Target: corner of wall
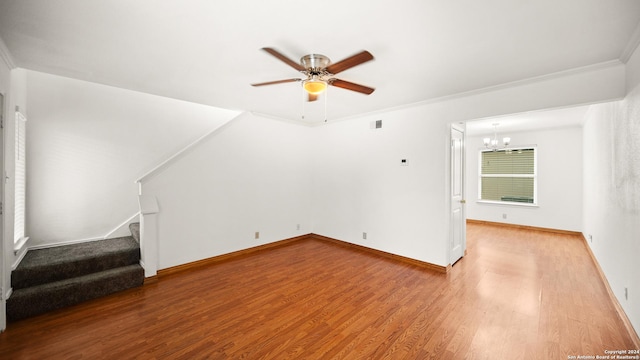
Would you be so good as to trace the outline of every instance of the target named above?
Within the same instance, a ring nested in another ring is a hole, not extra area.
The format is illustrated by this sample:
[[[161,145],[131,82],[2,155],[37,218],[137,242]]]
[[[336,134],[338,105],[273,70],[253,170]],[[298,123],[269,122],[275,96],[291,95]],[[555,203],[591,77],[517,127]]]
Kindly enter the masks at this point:
[[[640,46],[636,46],[635,50],[629,55],[629,59],[626,63],[626,90],[627,94],[631,93],[636,87],[640,86]],[[640,29],[640,26],[637,28]]]
[[[11,55],[3,39],[0,36],[0,58],[6,65],[10,70],[16,68],[15,64]]]

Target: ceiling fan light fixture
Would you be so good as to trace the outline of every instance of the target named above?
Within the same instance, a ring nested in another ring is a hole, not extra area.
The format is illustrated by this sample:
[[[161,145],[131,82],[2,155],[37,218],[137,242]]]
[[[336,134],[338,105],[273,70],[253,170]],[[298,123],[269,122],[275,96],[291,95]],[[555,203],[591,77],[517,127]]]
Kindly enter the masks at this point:
[[[309,54],[302,57],[298,63],[290,59],[278,51],[269,47],[261,48],[274,57],[288,65],[303,74],[304,78],[294,78],[251,84],[253,86],[260,86],[271,85],[294,82],[301,82],[304,91],[308,93],[307,101],[316,101],[319,94],[325,93],[328,89],[329,85],[367,95],[372,93],[376,89],[332,77],[334,75],[374,59],[372,54],[365,50],[342,60],[336,63],[332,63],[328,57],[318,54]]]
[[[320,94],[325,91],[327,87],[327,83],[325,81],[313,79],[311,80],[307,80],[303,82],[303,88],[310,94],[316,95]]]

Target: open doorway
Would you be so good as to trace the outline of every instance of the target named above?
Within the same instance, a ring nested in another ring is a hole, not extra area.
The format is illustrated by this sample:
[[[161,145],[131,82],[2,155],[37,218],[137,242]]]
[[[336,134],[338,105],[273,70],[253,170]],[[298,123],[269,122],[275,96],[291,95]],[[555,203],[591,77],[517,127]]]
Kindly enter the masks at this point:
[[[581,231],[582,191],[582,125],[589,106],[580,106],[523,113],[470,121],[466,123],[466,181],[467,199],[466,214],[469,221],[478,221],[573,231]],[[504,138],[509,138],[508,145],[504,145]]]

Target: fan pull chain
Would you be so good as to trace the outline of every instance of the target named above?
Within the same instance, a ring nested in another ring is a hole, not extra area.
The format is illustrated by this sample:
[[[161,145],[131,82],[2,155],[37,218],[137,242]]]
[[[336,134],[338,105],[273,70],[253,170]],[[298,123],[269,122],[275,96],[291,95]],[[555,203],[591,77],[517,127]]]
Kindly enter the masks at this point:
[[[305,97],[307,96],[307,92],[303,90],[302,93],[302,112],[301,119],[304,120],[305,118]]]
[[[324,121],[326,124],[327,120],[327,106],[328,90],[328,86],[324,93]]]

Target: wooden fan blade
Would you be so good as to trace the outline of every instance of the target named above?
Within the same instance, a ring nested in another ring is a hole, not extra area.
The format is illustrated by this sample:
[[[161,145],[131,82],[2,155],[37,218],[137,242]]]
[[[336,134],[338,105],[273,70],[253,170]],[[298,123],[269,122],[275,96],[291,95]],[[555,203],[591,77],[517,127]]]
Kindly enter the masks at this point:
[[[308,101],[311,102],[316,101],[318,99],[318,95],[317,94],[313,94],[309,93],[308,96]]]
[[[376,89],[365,86],[346,81],[338,79],[331,79],[328,84],[338,87],[353,91],[359,92],[368,95],[374,92],[374,90]]]
[[[302,80],[303,79],[294,78],[292,79],[288,79],[273,81],[260,83],[250,84],[253,86],[260,86],[277,84],[293,82],[297,82]]]
[[[265,51],[292,67],[298,71],[304,71],[305,69],[298,63],[290,59],[273,48],[266,47],[261,49]]]
[[[363,63],[374,59],[373,55],[365,50],[361,52],[345,59],[336,63],[329,65],[326,69],[328,73],[334,74],[338,74],[338,73]]]

